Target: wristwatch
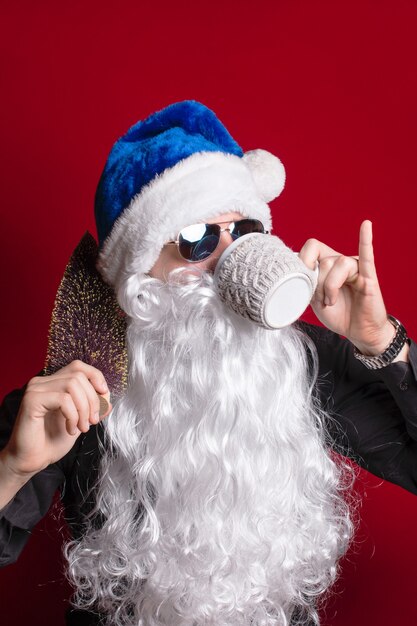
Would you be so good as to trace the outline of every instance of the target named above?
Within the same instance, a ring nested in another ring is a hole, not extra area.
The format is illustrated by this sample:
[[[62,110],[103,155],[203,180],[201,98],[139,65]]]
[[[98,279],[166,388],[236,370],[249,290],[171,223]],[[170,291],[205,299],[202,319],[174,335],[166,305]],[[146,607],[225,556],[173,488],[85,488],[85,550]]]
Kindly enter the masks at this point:
[[[373,356],[364,356],[354,345],[354,356],[368,368],[374,370],[383,368],[390,364],[400,352],[403,347],[408,340],[407,332],[401,322],[391,315],[388,315],[388,319],[393,325],[396,331],[394,338],[389,345],[381,354]]]

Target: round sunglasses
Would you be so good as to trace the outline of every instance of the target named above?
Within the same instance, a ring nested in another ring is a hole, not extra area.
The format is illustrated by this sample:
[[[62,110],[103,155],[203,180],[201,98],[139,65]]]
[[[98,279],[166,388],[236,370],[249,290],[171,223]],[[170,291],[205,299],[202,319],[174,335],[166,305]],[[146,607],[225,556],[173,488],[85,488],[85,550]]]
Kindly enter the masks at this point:
[[[233,240],[250,233],[259,233],[268,234],[260,220],[248,218],[230,222],[222,222],[215,224],[200,223],[191,225],[184,228],[179,232],[176,240],[168,242],[166,244],[177,245],[180,255],[186,260],[190,262],[200,262],[208,258],[216,249],[220,241],[221,233],[226,231],[229,232]],[[229,226],[221,228],[225,224]]]

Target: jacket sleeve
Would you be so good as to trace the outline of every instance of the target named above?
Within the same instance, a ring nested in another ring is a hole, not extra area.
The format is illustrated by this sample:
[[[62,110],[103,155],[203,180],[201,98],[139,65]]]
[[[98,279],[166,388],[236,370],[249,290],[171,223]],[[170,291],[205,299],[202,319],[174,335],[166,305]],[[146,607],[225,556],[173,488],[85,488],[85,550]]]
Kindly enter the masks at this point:
[[[55,492],[65,479],[63,472],[58,465],[53,464],[33,477],[30,481],[23,486],[9,504],[0,511],[0,566],[4,566],[16,561],[27,541],[33,528],[47,512],[51,504]],[[24,392],[24,387],[11,393],[5,398],[0,408],[0,450],[6,445],[12,430]]]
[[[354,357],[352,343],[325,329],[305,324],[301,327],[312,339],[317,349],[319,364],[317,388],[321,404],[328,415],[328,431],[333,445],[337,451],[353,459],[361,466],[378,476],[417,494],[417,345],[411,340],[409,363],[397,362],[379,370],[370,370]]]

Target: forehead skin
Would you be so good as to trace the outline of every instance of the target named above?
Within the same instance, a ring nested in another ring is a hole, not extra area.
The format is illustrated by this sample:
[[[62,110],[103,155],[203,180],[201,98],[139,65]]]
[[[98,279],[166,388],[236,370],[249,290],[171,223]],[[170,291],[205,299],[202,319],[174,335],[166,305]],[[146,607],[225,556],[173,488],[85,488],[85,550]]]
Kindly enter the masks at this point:
[[[175,269],[187,267],[191,265],[202,270],[213,272],[218,261],[224,249],[233,242],[229,232],[222,232],[220,242],[214,253],[209,257],[203,261],[191,264],[180,256],[177,245],[165,245],[162,249],[160,254],[156,262],[148,274],[152,277],[160,279],[165,282],[170,272]],[[232,222],[245,218],[240,213],[234,212],[222,214],[207,219],[206,223],[211,223]]]

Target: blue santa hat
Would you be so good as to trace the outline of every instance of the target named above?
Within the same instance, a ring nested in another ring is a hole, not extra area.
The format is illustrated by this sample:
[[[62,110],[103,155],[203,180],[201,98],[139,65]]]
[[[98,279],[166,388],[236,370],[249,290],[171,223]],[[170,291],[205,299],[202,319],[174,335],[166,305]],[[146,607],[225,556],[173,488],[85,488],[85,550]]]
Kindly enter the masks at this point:
[[[164,244],[176,238],[179,230],[185,226],[225,213],[236,211],[245,216],[261,219],[268,231],[271,227],[271,217],[267,202],[278,196],[283,188],[285,180],[284,168],[278,158],[263,150],[256,150],[244,153],[214,113],[204,105],[194,101],[186,101],[173,104],[131,127],[113,146],[100,179],[96,195],[95,210],[100,249],[99,268],[104,278],[112,285],[116,285],[120,277],[135,273],[146,274],[154,265]]]

